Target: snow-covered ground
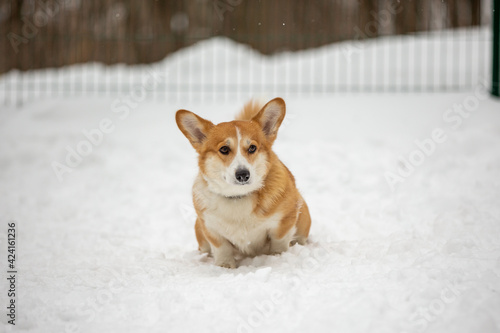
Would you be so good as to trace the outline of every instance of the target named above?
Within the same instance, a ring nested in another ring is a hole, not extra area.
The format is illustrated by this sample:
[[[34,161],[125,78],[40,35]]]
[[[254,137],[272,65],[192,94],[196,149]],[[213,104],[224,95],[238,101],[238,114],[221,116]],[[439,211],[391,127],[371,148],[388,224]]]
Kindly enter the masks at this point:
[[[197,172],[195,152],[175,125],[174,112],[183,107],[217,122],[231,119],[246,100],[216,103],[152,101],[155,85],[162,80],[153,74],[139,77],[141,82],[131,94],[119,97],[71,98],[47,98],[28,103],[19,108],[2,107],[0,113],[0,247],[1,278],[0,331],[13,332],[439,332],[495,332],[500,330],[500,102],[487,97],[480,85],[461,93],[340,94],[311,98],[286,96],[288,112],[274,148],[296,177],[297,183],[310,208],[313,222],[308,245],[296,245],[280,256],[261,256],[242,260],[236,270],[215,267],[212,259],[198,253],[193,229],[195,217],[191,202],[191,184]],[[16,222],[17,234],[16,327],[7,324],[7,222]],[[58,77],[68,75],[72,68],[61,71]]]
[[[0,127],[0,184],[3,252],[8,220],[16,221],[18,232],[18,314],[16,332],[165,332],[273,332],[277,331],[408,332],[496,332],[500,326],[500,106],[497,100],[479,100],[469,117],[449,123],[442,118],[451,106],[473,100],[473,94],[350,95],[311,100],[288,100],[288,115],[274,149],[296,176],[297,182],[310,207],[313,220],[310,241],[305,247],[297,245],[281,256],[263,256],[243,260],[235,271],[214,266],[211,258],[198,254],[193,230],[194,218],[189,191],[196,172],[196,155],[175,125],[173,112],[184,106],[216,121],[230,119],[241,105],[179,105],[143,102],[123,120],[111,111],[113,100],[51,100],[27,105],[21,109],[3,109]],[[66,166],[67,151],[89,148],[93,151],[79,161],[73,156],[71,173],[63,173],[60,182],[53,167],[54,161]],[[404,172],[399,157],[421,163],[391,190],[386,174]],[[108,117],[108,133],[94,136],[95,146],[82,133],[97,128]],[[430,144],[434,129],[441,128],[445,142]],[[417,139],[430,155],[418,154]],[[6,325],[5,313],[0,320]]]

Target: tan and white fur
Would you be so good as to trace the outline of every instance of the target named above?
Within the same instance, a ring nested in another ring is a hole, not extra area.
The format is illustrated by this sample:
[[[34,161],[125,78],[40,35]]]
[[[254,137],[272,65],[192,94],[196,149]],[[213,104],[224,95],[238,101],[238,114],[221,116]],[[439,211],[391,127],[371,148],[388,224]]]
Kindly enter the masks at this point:
[[[193,201],[197,216],[195,231],[200,251],[213,255],[216,265],[231,268],[236,268],[235,255],[241,254],[251,256],[262,254],[278,254],[288,250],[289,246],[294,243],[305,244],[309,233],[311,221],[307,205],[296,187],[294,177],[271,149],[286,112],[285,102],[280,98],[275,98],[263,106],[254,101],[248,102],[235,120],[216,125],[187,110],[179,110],[176,114],[177,125],[198,153],[199,173],[193,185]]]

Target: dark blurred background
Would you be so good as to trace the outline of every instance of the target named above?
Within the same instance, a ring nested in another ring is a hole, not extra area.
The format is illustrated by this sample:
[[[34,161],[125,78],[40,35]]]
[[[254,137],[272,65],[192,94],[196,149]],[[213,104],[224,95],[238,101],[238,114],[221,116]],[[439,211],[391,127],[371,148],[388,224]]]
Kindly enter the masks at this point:
[[[175,1],[101,0],[2,0],[0,6],[0,101],[17,104],[47,96],[102,95],[127,94],[152,71],[164,77],[151,93],[155,97],[170,99],[189,99],[246,98],[263,93],[277,95],[327,93],[342,91],[464,91],[491,77],[491,0],[311,0],[179,0]],[[85,63],[56,71],[50,69]],[[137,64],[151,64],[149,69]],[[225,37],[237,43],[229,43]]]
[[[481,25],[489,23],[489,8],[481,8],[488,2],[477,0],[374,0],[364,1],[342,0],[275,0],[271,1],[241,0],[187,0],[165,1],[109,0],[19,0],[15,1],[2,1],[0,8],[0,46],[2,57],[0,61],[0,74],[14,68],[24,70],[61,66],[92,61],[108,64],[120,63],[133,64],[155,62],[184,47],[214,36],[224,36],[249,45],[265,55],[287,50],[293,51],[316,47],[330,43],[353,39],[374,38],[385,35],[393,35]]]

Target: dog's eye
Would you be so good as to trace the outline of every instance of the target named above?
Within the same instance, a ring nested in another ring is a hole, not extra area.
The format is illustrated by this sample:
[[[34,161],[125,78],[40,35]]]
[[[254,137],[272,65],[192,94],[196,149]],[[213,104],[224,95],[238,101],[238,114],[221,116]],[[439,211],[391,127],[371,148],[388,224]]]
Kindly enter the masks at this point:
[[[228,155],[230,151],[230,148],[226,146],[222,146],[219,150],[220,153],[224,155]]]
[[[257,147],[254,145],[250,145],[248,149],[248,151],[251,155],[252,154],[257,150]]]

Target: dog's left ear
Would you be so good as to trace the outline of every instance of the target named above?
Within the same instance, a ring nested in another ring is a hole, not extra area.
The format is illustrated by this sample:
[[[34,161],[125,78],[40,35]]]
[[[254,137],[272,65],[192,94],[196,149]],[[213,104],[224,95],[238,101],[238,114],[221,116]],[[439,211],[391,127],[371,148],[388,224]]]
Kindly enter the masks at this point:
[[[215,125],[209,121],[204,119],[189,111],[185,110],[178,110],[176,114],[176,121],[179,128],[182,132],[188,139],[194,148],[198,151],[206,139],[208,133]]]
[[[257,115],[252,118],[252,120],[258,123],[261,127],[268,140],[273,143],[277,136],[278,130],[285,116],[286,112],[286,107],[285,103],[283,99],[278,97],[270,101],[261,109]]]

